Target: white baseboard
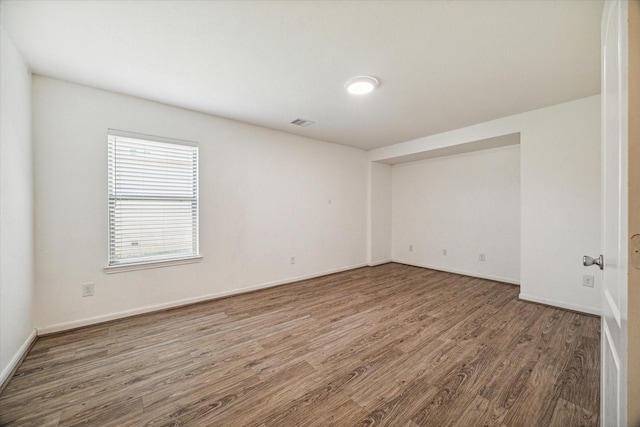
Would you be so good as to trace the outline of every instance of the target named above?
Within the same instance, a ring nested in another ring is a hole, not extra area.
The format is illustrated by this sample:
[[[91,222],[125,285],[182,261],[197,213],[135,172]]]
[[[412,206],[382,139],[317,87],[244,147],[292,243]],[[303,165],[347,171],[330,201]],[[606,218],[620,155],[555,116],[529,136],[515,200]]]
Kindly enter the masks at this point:
[[[424,268],[446,272],[468,276],[491,280],[501,282],[507,283],[515,285],[520,285],[520,281],[516,279],[509,278],[498,276],[489,275],[461,270],[446,268],[441,267],[427,264],[417,263],[399,259],[393,259],[390,261],[402,264]]]
[[[539,303],[556,307],[599,316],[601,315],[600,309],[596,309],[579,305],[562,302],[540,297],[530,295],[521,293],[519,295],[519,299],[532,302]]]
[[[354,265],[296,277],[263,283],[252,286],[211,294],[159,304],[88,318],[73,321],[38,327],[37,332],[38,335],[44,335],[73,329],[136,315],[178,307],[244,293],[276,286],[328,275],[367,266],[368,265],[363,263]]]
[[[387,260],[382,260],[371,262],[367,264],[368,266],[372,267],[389,263],[394,261],[391,259],[385,259]]]
[[[25,356],[35,341],[37,337],[37,330],[34,329],[31,334],[30,334],[6,367],[2,371],[0,375],[0,390],[4,389],[4,387]]]

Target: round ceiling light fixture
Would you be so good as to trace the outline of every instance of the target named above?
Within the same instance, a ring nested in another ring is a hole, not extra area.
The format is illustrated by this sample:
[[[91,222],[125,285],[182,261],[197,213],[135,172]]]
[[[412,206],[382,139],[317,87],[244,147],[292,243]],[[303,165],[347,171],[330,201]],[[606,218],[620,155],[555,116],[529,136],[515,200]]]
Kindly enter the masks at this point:
[[[369,76],[357,76],[350,79],[345,85],[346,88],[349,93],[355,95],[362,95],[367,94],[371,92],[379,86],[379,82],[376,78]]]

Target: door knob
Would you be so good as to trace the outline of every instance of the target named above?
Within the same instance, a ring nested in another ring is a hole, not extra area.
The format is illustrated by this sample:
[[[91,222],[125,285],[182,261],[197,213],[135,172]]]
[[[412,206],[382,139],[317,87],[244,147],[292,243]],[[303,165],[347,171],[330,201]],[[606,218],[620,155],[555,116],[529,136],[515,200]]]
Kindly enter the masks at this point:
[[[597,258],[593,258],[589,256],[583,256],[583,265],[586,266],[598,265],[601,271],[602,269],[603,271],[604,265],[603,255],[601,255]]]

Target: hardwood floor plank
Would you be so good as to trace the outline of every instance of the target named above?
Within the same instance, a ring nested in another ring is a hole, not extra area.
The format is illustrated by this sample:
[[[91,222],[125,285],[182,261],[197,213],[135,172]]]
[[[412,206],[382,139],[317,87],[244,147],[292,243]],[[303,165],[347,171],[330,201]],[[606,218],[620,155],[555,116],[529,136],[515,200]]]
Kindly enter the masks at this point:
[[[243,387],[223,396],[219,393],[219,400],[213,400],[213,406],[219,401],[229,400],[229,404],[225,407],[215,407],[216,413],[211,413],[211,401],[204,400],[195,407],[195,413],[188,416],[180,416],[179,420],[183,422],[192,419],[206,419],[211,423],[218,425],[251,425],[262,424],[269,413],[276,408],[282,408],[287,402],[291,402],[318,386],[322,380],[322,376],[312,367],[304,361],[273,376],[269,382],[262,381],[253,387]]]
[[[162,393],[153,393],[143,396],[143,415],[133,419],[128,425],[132,426],[171,425],[189,425],[203,419],[212,418],[227,410],[239,400],[262,383],[258,377],[247,371],[216,381],[210,380],[196,386],[182,389],[172,394]]]
[[[554,386],[555,392],[553,393],[561,398],[584,408],[590,408],[599,407],[599,391],[590,385],[595,383],[599,383],[599,376],[594,375],[600,364],[600,360],[598,356],[600,341],[592,338],[581,337],[579,344],[564,367]]]
[[[417,425],[446,425],[450,420],[451,414],[470,405],[480,388],[490,377],[492,371],[498,363],[500,350],[492,347],[488,347],[473,355],[465,355],[462,362],[458,362],[447,372],[443,374],[435,384],[438,391],[431,401],[416,412],[411,418]]]
[[[142,398],[138,397],[121,399],[121,398],[103,404],[99,406],[95,406],[84,404],[71,406],[64,410],[60,420],[60,424],[72,427],[79,426],[94,425],[98,425],[106,427],[111,426],[118,426],[122,424],[122,420],[138,415],[142,412]]]
[[[477,425],[479,426],[500,425],[497,423],[491,423],[481,421],[484,415],[487,411],[490,405],[489,400],[477,395],[456,420],[454,420],[450,427],[465,427]]]
[[[370,374],[369,381],[360,385],[350,392],[352,399],[366,409],[372,411],[384,406],[386,402],[392,400],[399,395],[412,383],[421,381],[428,383],[437,367],[432,361],[437,355],[445,352],[453,347],[453,343],[449,342],[435,341],[417,351],[403,354],[399,356],[393,355],[382,365],[378,367]],[[417,367],[414,369],[397,370],[397,365]]]
[[[432,386],[425,380],[418,380],[412,382],[400,390],[397,394],[383,402],[374,410],[370,412],[367,416],[352,426],[393,426],[403,424],[412,424],[419,425],[412,420],[413,414],[422,407],[438,393],[438,389]]]
[[[31,413],[24,416],[16,420],[12,423],[18,425],[25,427],[55,427],[60,425],[61,411],[52,411],[49,413],[45,412]]]
[[[290,284],[187,306],[128,318],[39,338],[0,396],[0,426],[67,426],[71,425],[136,427],[150,425],[291,427],[306,426],[500,426],[587,426],[599,424],[599,318],[518,300],[519,287],[482,279],[391,263],[375,267],[366,267]]]
[[[597,427],[597,415],[561,398],[558,401],[553,415],[551,419],[551,425],[571,427]]]
[[[310,427],[314,426],[317,427],[333,426],[338,427],[345,426],[349,426],[356,422],[363,417],[366,416],[366,412],[357,404],[351,400],[347,400],[347,401],[339,405],[335,411],[327,412],[320,406],[316,412],[317,417],[307,424]]]
[[[200,372],[182,370],[180,374],[161,382],[155,383],[148,393],[142,394],[144,410],[146,416],[155,412],[159,416],[167,412],[171,412],[171,408],[177,410],[194,402],[194,396],[201,397],[212,391],[217,395],[226,394],[240,385],[244,388],[252,387],[263,382],[253,372],[247,369],[230,370],[224,373],[209,372],[199,366]]]

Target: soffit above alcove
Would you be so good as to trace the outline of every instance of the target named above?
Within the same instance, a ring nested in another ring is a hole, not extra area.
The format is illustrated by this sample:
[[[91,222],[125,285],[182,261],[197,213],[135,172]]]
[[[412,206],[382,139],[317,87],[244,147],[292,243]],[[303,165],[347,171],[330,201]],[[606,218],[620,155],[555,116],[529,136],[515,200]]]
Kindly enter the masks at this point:
[[[424,150],[419,152],[378,160],[379,162],[392,165],[428,159],[432,158],[448,156],[478,151],[520,144],[520,132],[512,133],[453,145]]]

